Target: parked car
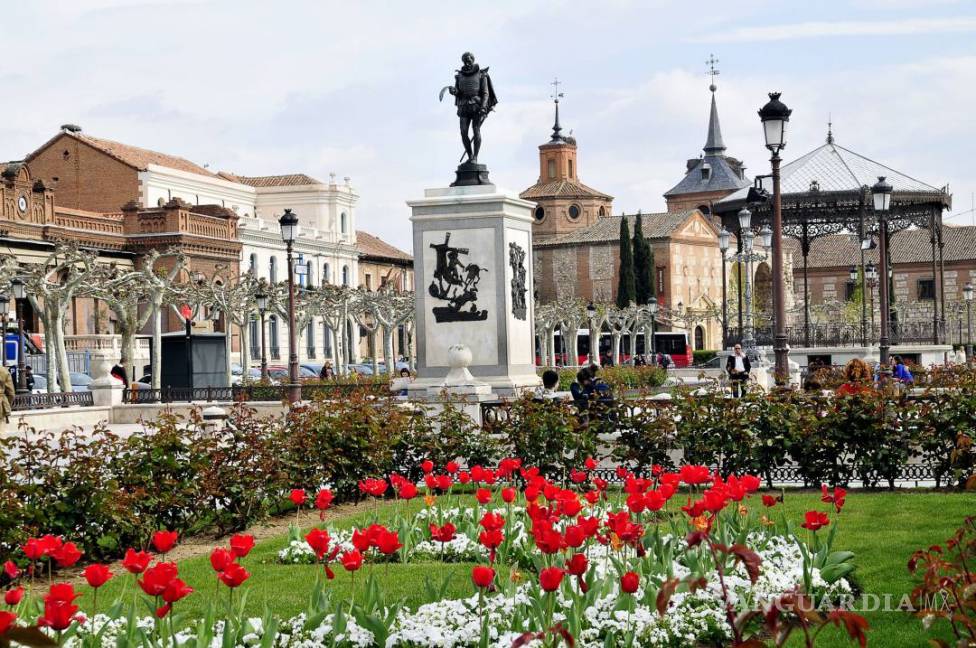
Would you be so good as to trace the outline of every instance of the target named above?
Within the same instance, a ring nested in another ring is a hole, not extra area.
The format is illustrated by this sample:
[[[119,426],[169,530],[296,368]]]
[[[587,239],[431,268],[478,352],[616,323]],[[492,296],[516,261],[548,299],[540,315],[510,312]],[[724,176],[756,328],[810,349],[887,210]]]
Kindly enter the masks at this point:
[[[702,363],[697,364],[692,367],[702,369],[720,369],[724,367],[725,358],[720,356],[716,356]]]
[[[373,370],[371,364],[351,364],[346,366],[347,372],[351,372],[363,376],[370,376],[374,375]]]
[[[34,381],[34,385],[32,393],[36,394],[45,393],[47,392],[48,386],[46,376],[39,374],[33,374]]]
[[[69,372],[69,378],[71,382],[72,391],[77,392],[86,391],[90,391],[89,386],[93,380],[91,377],[83,373],[73,372]],[[47,391],[47,381],[46,374],[38,373],[34,373],[35,385],[35,393],[37,393],[37,388],[41,381],[44,385],[43,391]]]
[[[273,367],[269,367],[268,370],[269,377],[273,380],[279,382],[287,382],[289,378],[289,371],[288,367],[278,366]],[[310,368],[299,365],[299,380],[311,378],[317,378],[318,374],[313,372]]]

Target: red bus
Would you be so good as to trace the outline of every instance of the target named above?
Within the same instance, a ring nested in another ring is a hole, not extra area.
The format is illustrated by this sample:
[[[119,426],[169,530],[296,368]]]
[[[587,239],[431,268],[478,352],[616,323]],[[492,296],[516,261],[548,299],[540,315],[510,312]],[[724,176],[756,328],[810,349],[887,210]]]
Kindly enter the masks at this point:
[[[689,367],[693,361],[692,347],[689,343],[688,334],[684,332],[654,332],[654,353],[668,353],[675,367]],[[580,366],[588,363],[590,351],[590,338],[588,329],[580,329],[577,339],[576,361],[572,363],[572,356],[559,332],[555,333],[554,340],[557,363],[562,366]],[[608,364],[612,357],[612,336],[607,331],[600,336],[599,355],[602,364]],[[626,363],[631,360],[629,336],[622,336],[620,348],[620,363]],[[636,354],[642,355],[651,350],[645,351],[645,342],[643,332],[636,335]],[[536,353],[536,364],[542,366],[541,352],[537,344]]]

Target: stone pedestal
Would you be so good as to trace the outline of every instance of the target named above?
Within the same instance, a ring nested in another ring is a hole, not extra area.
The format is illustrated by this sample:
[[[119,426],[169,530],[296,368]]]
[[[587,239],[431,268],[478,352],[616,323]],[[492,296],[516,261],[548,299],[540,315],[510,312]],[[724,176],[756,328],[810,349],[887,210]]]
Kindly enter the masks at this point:
[[[90,371],[93,379],[89,386],[95,406],[112,406],[121,405],[123,400],[123,394],[125,387],[121,382],[109,374],[113,363],[118,360],[117,352],[111,349],[97,349],[91,352],[90,361]]]
[[[443,388],[450,368],[449,351],[455,345],[465,345],[471,352],[470,372],[478,382],[486,384],[497,394],[512,394],[541,383],[535,371],[532,248],[533,204],[493,185],[471,185],[426,190],[424,198],[407,202],[412,209],[416,295],[417,379],[409,388],[410,396],[419,396],[430,388]]]

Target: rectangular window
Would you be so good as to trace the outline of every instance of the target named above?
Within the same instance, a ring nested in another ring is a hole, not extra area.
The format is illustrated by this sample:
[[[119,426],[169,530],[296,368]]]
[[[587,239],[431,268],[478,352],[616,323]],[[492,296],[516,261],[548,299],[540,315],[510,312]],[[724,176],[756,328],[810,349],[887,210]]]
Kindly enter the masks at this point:
[[[664,286],[665,284],[664,279],[665,275],[665,271],[664,267],[659,267],[655,270],[657,270],[656,284],[655,283],[656,290],[659,295],[664,293]]]
[[[573,160],[569,159],[571,160],[568,160],[568,175],[571,180],[573,177]]]
[[[847,281],[845,285],[845,301],[853,301],[857,287],[856,282],[851,281]]]
[[[918,300],[935,300],[935,284],[934,279],[918,279]]]
[[[555,160],[549,159],[547,166],[548,175],[549,179],[554,179],[556,176],[556,165]]]
[[[372,290],[371,278],[371,276],[369,273],[365,273],[365,284],[367,292]]]

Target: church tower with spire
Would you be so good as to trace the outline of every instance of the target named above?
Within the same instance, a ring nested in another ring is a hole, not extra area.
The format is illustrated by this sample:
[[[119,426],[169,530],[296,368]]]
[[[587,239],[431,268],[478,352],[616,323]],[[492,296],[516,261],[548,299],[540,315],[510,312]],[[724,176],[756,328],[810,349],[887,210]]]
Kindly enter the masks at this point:
[[[553,83],[555,90],[553,94],[555,118],[550,139],[539,146],[539,157],[540,173],[538,181],[520,194],[522,198],[536,203],[533,237],[536,242],[565,234],[592,225],[600,218],[611,215],[613,197],[590,188],[579,181],[576,139],[570,135],[564,135],[560,124],[559,105],[563,94],[557,90],[560,83],[557,78]]]
[[[715,76],[720,74],[714,65],[719,61],[712,56],[707,62],[712,79],[709,89],[711,93],[711,103],[707,135],[702,156],[687,160],[685,177],[664,195],[669,213],[697,208],[705,214],[710,214],[712,203],[741,188],[750,185],[751,181],[745,174],[745,167],[741,161],[726,154],[726,149],[722,136],[716,100],[716,91]]]

